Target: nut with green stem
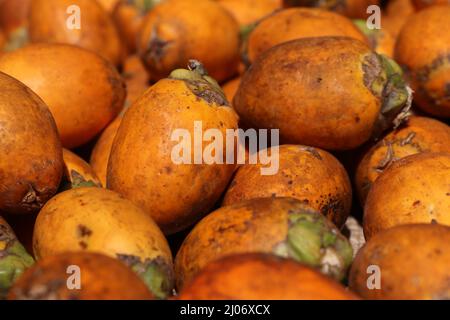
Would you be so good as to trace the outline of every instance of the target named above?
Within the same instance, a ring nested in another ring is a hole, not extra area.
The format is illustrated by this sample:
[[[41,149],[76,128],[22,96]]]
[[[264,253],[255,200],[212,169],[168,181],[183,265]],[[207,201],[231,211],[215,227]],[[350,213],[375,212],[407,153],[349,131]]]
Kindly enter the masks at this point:
[[[343,236],[335,226],[322,215],[316,212],[304,209],[291,213],[289,219],[289,227],[286,240],[275,247],[275,254],[282,256],[289,257],[297,261],[318,269],[323,273],[333,277],[338,280],[344,279],[353,258],[353,251],[348,239]]]
[[[215,103],[221,106],[229,106],[229,102],[228,102],[222,89],[215,79],[209,76],[207,71],[204,67],[199,61],[195,60],[190,60],[188,65],[188,69],[176,69],[170,74],[169,78],[179,80],[185,81],[188,86],[193,93],[200,98],[204,99],[209,103]]]
[[[26,251],[17,239],[10,227],[2,217],[0,217],[0,299],[5,297],[9,289],[14,283],[17,278],[29,267],[34,264],[34,260]]]
[[[373,133],[373,138],[378,139],[382,133],[393,126],[394,129],[398,128],[401,124],[409,118],[412,104],[412,91],[406,84],[403,78],[403,73],[399,65],[393,60],[383,55],[375,54],[371,54],[365,58],[363,65],[365,76],[364,80],[367,87],[371,90],[373,94],[381,99],[382,103],[381,109]]]

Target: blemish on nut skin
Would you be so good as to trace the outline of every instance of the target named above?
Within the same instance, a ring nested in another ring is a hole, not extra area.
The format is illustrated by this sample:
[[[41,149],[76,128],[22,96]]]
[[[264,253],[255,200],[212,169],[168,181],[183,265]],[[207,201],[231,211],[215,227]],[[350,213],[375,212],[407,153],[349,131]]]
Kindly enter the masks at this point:
[[[86,250],[88,246],[86,242],[82,241],[81,242],[80,240],[79,245],[83,250]]]
[[[416,132],[413,132],[409,133],[407,137],[403,140],[400,142],[400,146],[402,146],[402,147],[406,145],[411,144],[412,140],[415,138],[416,134]]]
[[[79,237],[88,237],[92,235],[92,230],[91,230],[87,227],[84,225],[80,224],[77,229],[77,233]]]
[[[319,160],[323,160],[322,156],[320,154],[315,148],[311,147],[300,147],[301,150],[304,151],[308,152],[314,156],[315,158]]]
[[[394,159],[394,151],[391,143],[388,143],[387,146],[387,151],[385,156],[379,164],[375,168],[378,172],[382,172],[385,168],[386,169],[389,164],[391,164]]]

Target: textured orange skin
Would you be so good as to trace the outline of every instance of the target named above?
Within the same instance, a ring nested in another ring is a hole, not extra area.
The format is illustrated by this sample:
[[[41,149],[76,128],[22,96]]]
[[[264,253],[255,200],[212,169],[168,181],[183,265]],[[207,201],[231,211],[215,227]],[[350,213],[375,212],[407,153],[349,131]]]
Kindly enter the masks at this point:
[[[117,259],[119,254],[132,255],[141,258],[142,262],[148,259],[162,258],[169,268],[172,268],[172,255],[166,239],[153,220],[149,217],[138,207],[114,192],[100,188],[78,188],[61,193],[50,200],[40,212],[36,220],[33,238],[33,250],[37,260],[68,251],[84,251],[101,253]],[[83,234],[83,228],[91,232]]]
[[[96,144],[91,154],[90,163],[103,185],[106,186],[106,179],[108,162],[111,149],[114,139],[121,122],[123,114],[126,110],[125,109],[132,105],[146,90],[150,85],[147,73],[143,65],[138,56],[132,55],[127,58],[124,62],[123,69],[123,77],[124,77],[127,89],[127,96],[125,104],[125,108],[119,116],[104,130]]]
[[[163,79],[154,85],[128,109],[125,114],[113,144],[108,167],[107,184],[110,189],[117,191],[143,208],[152,216],[166,234],[177,232],[189,226],[210,210],[225,189],[236,166],[227,164],[201,165],[194,164],[178,165],[171,160],[172,149],[180,142],[170,140],[174,129],[189,129],[193,140],[194,121],[202,121],[203,132],[211,128],[220,130],[225,138],[227,129],[236,129],[238,118],[231,107],[219,106],[215,103],[211,105],[194,95],[183,80]],[[224,143],[224,155],[226,146]]]
[[[241,27],[244,27],[256,22],[268,15],[281,8],[281,0],[217,0],[221,5],[229,11],[238,22]]]
[[[97,253],[70,252],[49,257],[38,262],[21,276],[10,291],[8,298],[10,300],[32,299],[35,300],[152,300],[154,298],[145,285],[134,272],[119,261]],[[81,273],[81,290],[70,290],[67,286],[68,277],[67,268],[72,265],[79,266]],[[38,295],[37,292],[41,292],[42,287],[49,290],[42,295]]]
[[[33,42],[62,43],[76,45],[97,53],[108,60],[115,65],[120,64],[122,56],[122,49],[118,32],[111,18],[105,10],[97,1],[85,0],[33,0],[31,4],[29,26],[30,40]],[[80,29],[71,30],[67,28],[66,23],[69,16],[66,11],[70,5],[77,5],[81,11],[81,22]]]
[[[241,78],[239,77],[227,82],[223,86],[223,90],[225,94],[228,101],[233,101],[235,95],[238,89],[241,82]]]
[[[7,35],[19,28],[27,25],[28,19],[28,14],[31,0],[0,0],[0,29],[3,29]]]
[[[290,197],[298,199],[306,204],[319,211],[340,228],[345,222],[351,209],[352,190],[349,179],[345,170],[338,160],[327,152],[319,149],[312,149],[316,155],[303,146],[281,145],[279,151],[279,161],[280,167],[277,174],[269,176],[263,176],[260,171],[261,165],[246,164],[239,168],[224,197],[223,205],[229,205],[236,204],[242,201],[257,198],[262,198],[275,196],[280,197]]]
[[[89,164],[84,161],[84,160],[74,153],[66,149],[63,149],[63,156],[65,167],[65,178],[69,181],[73,183],[75,179],[80,178],[77,176],[81,176],[86,182],[90,181],[94,183],[101,188],[102,184],[97,176]]]
[[[96,174],[100,180],[103,186],[107,186],[107,170],[109,158],[114,140],[122,120],[122,116],[119,116],[104,130],[96,144],[91,154],[90,163],[93,170]]]
[[[176,256],[175,269],[177,288],[181,289],[187,283],[203,268],[209,263],[225,256],[240,253],[260,252],[273,253],[278,245],[286,241],[289,223],[289,212],[294,212],[308,210],[313,210],[301,202],[292,198],[259,198],[220,208],[207,216],[197,224],[184,241]]]
[[[417,9],[421,10],[422,9],[429,7],[429,6],[440,5],[450,4],[450,1],[448,0],[412,0],[412,1]]]
[[[239,26],[233,17],[219,4],[210,0],[166,0],[153,8],[147,15],[144,21],[138,43],[138,50],[153,79],[158,80],[168,76],[172,70],[186,66],[189,59],[196,59],[201,61],[212,77],[221,82],[233,76],[237,71],[239,60]],[[146,54],[151,39],[155,36],[162,41],[168,43],[158,56],[153,58]]]
[[[137,50],[137,42],[139,37],[139,33],[141,29],[145,14],[143,11],[142,13],[132,4],[126,2],[128,1],[115,1],[118,3],[115,7],[112,12],[112,16],[116,24],[120,34],[128,49],[128,53],[135,53]]]
[[[415,102],[422,110],[435,116],[444,117],[450,117],[450,53],[450,5],[443,5],[441,6],[432,6],[426,9],[422,10],[410,17],[400,32],[396,46],[395,55],[396,61],[405,67],[412,87],[415,92]],[[443,62],[434,66],[440,58]]]
[[[38,211],[44,203],[56,193],[63,173],[63,164],[62,149],[55,123],[47,106],[35,93],[18,81],[0,72],[0,148],[1,152],[0,161],[0,211],[14,214]]]
[[[312,269],[288,259],[284,259],[268,254],[255,253],[229,256],[214,262],[205,267],[184,289],[179,296],[179,300],[351,300],[358,299],[356,295],[346,289],[340,284]]]
[[[358,19],[363,19],[368,17],[366,11],[369,5],[379,5],[380,0],[345,0],[345,6],[334,9],[332,10],[350,18]],[[298,0],[300,1],[292,0],[285,0],[284,2],[286,7],[293,6],[289,4],[289,2],[293,3],[298,2],[298,6],[303,5],[307,5],[304,0]],[[329,5],[327,5],[326,1],[317,1],[318,3],[314,6],[320,7],[327,10]]]
[[[404,24],[411,15],[415,13],[416,10],[411,0],[390,0],[387,4],[385,11],[382,16],[381,22],[382,30],[390,32],[396,39]]]
[[[121,122],[123,114],[129,106],[131,106],[146,90],[150,86],[148,83],[149,81],[147,73],[140,60],[137,56],[133,55],[128,57],[124,62],[123,71],[123,76],[125,80],[127,88],[127,96],[125,104],[125,108],[122,112],[103,132],[97,142],[91,154],[90,163],[103,185],[106,186],[107,169],[109,157],[114,139]]]
[[[397,226],[374,236],[359,252],[353,263],[350,275],[350,288],[362,297],[368,299],[400,299],[423,300],[427,299],[440,300],[448,300],[450,296],[450,288],[448,282],[450,275],[450,245],[450,228],[446,226],[425,224]],[[381,290],[369,290],[367,286],[367,280],[369,276],[367,269],[371,264],[379,267],[381,271]]]
[[[368,43],[367,39],[363,33],[356,27],[350,19],[335,13],[315,8],[292,8],[280,11],[262,20],[250,34],[248,40],[247,55],[249,62],[253,62],[265,51],[279,44],[293,40],[303,38],[329,36],[337,36],[350,37]]]
[[[0,70],[18,79],[27,85],[43,99],[49,107],[56,122],[64,148],[71,148],[79,146],[91,140],[119,113],[123,106],[126,92],[124,82],[113,66],[97,55],[89,51],[74,46],[54,44],[34,44],[0,56]]]
[[[364,212],[364,233],[367,240],[381,231],[397,225],[416,223],[430,223],[435,222],[446,225],[450,225],[450,190],[449,186],[450,176],[450,153],[421,153],[406,157],[394,163],[380,175],[373,185],[367,197]]]
[[[365,57],[373,54],[369,47],[357,40],[339,37],[324,37],[301,39],[282,44],[270,49],[260,56],[244,76],[234,99],[233,105],[244,124],[250,127],[273,129],[280,129],[280,138],[283,143],[303,144],[333,150],[342,150],[353,149],[370,139],[381,108],[381,99],[377,97],[365,86],[362,64]]]
[[[388,156],[390,144],[393,155],[393,162],[410,155],[425,152],[450,152],[450,127],[439,121],[430,118],[414,116],[410,118],[408,122],[397,130],[390,133],[367,152],[357,168],[356,175],[356,186],[361,204],[364,204],[366,198],[371,186],[384,170],[380,165]],[[411,142],[407,144],[402,143],[411,134],[415,134]]]

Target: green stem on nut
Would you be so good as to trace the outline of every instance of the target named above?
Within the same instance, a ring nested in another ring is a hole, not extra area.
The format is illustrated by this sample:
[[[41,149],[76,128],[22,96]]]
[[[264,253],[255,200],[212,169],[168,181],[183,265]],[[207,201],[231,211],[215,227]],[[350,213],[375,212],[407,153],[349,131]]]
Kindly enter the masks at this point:
[[[138,9],[139,12],[143,15],[147,13],[149,11],[155,6],[161,2],[161,0],[128,0],[127,3],[134,6],[134,7]]]
[[[380,98],[382,103],[380,112],[373,133],[373,139],[378,139],[385,130],[392,128],[396,128],[408,119],[412,103],[412,91],[407,85],[403,78],[403,72],[399,65],[393,60],[383,55],[375,54],[366,57],[363,64],[363,68],[365,75],[364,81],[366,85],[372,92],[376,96]]]
[[[195,60],[189,60],[188,69],[176,69],[170,74],[169,79],[181,80],[185,82],[193,94],[207,102],[209,104],[216,104],[220,106],[230,106],[223,91],[217,81],[208,75],[207,71],[199,61]]]
[[[291,214],[289,218],[289,227],[286,241],[279,245],[275,249],[275,254],[290,257],[297,261],[321,270],[323,273],[331,276],[338,280],[342,280],[345,276],[346,272],[352,261],[353,255],[352,247],[347,239],[322,215],[314,212],[305,210],[305,211]]]
[[[26,45],[29,41],[29,35],[27,27],[21,27],[14,30],[16,31],[11,32],[8,36],[7,42],[5,43],[3,47],[3,51],[8,52],[14,51]]]
[[[34,259],[30,256],[22,245],[14,238],[7,241],[9,242],[4,242],[4,240],[0,239],[0,245],[5,244],[5,248],[0,251],[0,299],[5,298],[8,291],[18,277],[28,268],[34,264]]]
[[[119,254],[116,257],[130,267],[144,282],[157,299],[166,299],[171,293],[174,286],[174,278],[172,269],[163,258],[159,257],[151,259],[145,259],[144,261],[139,257],[131,255]]]

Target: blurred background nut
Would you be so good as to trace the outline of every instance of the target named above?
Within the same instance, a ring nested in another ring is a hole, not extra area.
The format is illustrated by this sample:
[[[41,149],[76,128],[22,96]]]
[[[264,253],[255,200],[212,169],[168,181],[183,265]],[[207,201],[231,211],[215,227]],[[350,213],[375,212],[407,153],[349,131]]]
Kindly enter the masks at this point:
[[[126,91],[124,82],[114,66],[93,52],[71,45],[41,43],[30,45],[12,52],[6,53],[0,56],[0,70],[18,79],[27,85],[43,99],[49,107],[56,122],[63,146],[67,148],[72,148],[80,146],[92,140],[122,109],[124,104]]]
[[[212,77],[221,82],[230,78],[237,72],[239,57],[239,26],[235,19],[217,2],[210,0],[166,0],[153,8],[147,15],[144,20],[138,44],[138,50],[154,81],[168,76],[170,72],[177,68],[184,67],[191,58],[201,61]]]
[[[57,192],[63,173],[63,164],[62,149],[55,122],[46,104],[29,88],[22,83],[0,71],[0,149],[2,153],[0,159],[0,211],[13,214],[20,214],[36,212]]]
[[[448,244],[450,240],[450,227],[434,224],[413,224],[411,225],[398,226],[382,232],[374,236],[359,252],[352,266],[349,279],[350,288],[364,299],[372,299],[445,300],[450,299],[450,288],[448,281],[450,274],[450,248]],[[376,266],[379,273],[372,273],[374,277],[378,277],[380,286],[372,290],[368,286],[368,278],[372,275],[367,272],[370,266]]]
[[[14,300],[152,300],[154,297],[137,275],[128,268],[121,262],[106,256],[97,253],[71,252],[51,256],[39,261],[18,280],[10,291],[7,299]],[[67,272],[71,266],[77,267],[73,273],[75,277],[79,274],[80,289],[68,287],[68,281],[72,273]]]
[[[118,32],[112,19],[101,5],[97,1],[85,0],[34,0],[31,2],[29,26],[29,34],[31,42],[62,43],[67,44],[76,45],[94,52],[105,58],[115,65],[120,64],[122,58],[123,50]],[[79,28],[68,28],[67,25],[69,17],[67,11],[69,7],[74,8],[79,8],[79,12],[75,11],[71,14],[76,18],[78,13],[80,13],[80,23]]]
[[[449,188],[450,174],[450,153],[437,153],[427,152],[408,156],[395,162],[381,174],[372,186],[367,198],[364,211],[364,232],[367,240],[381,231],[397,225],[416,223],[438,223],[450,226],[450,192]]]
[[[345,289],[342,285],[306,266],[289,259],[285,259],[268,254],[254,253],[227,256],[208,265],[182,290],[179,299],[184,300],[304,300],[351,300],[358,299],[356,295]]]
[[[186,238],[177,254],[175,265],[177,284],[179,290],[187,283],[208,263],[222,257],[232,254],[240,253],[263,252],[275,254],[282,257],[287,257],[310,266],[339,281],[344,278],[353,257],[351,245],[338,229],[321,214],[296,199],[288,198],[260,198],[246,201],[230,206],[223,207],[211,213],[197,224]]]

